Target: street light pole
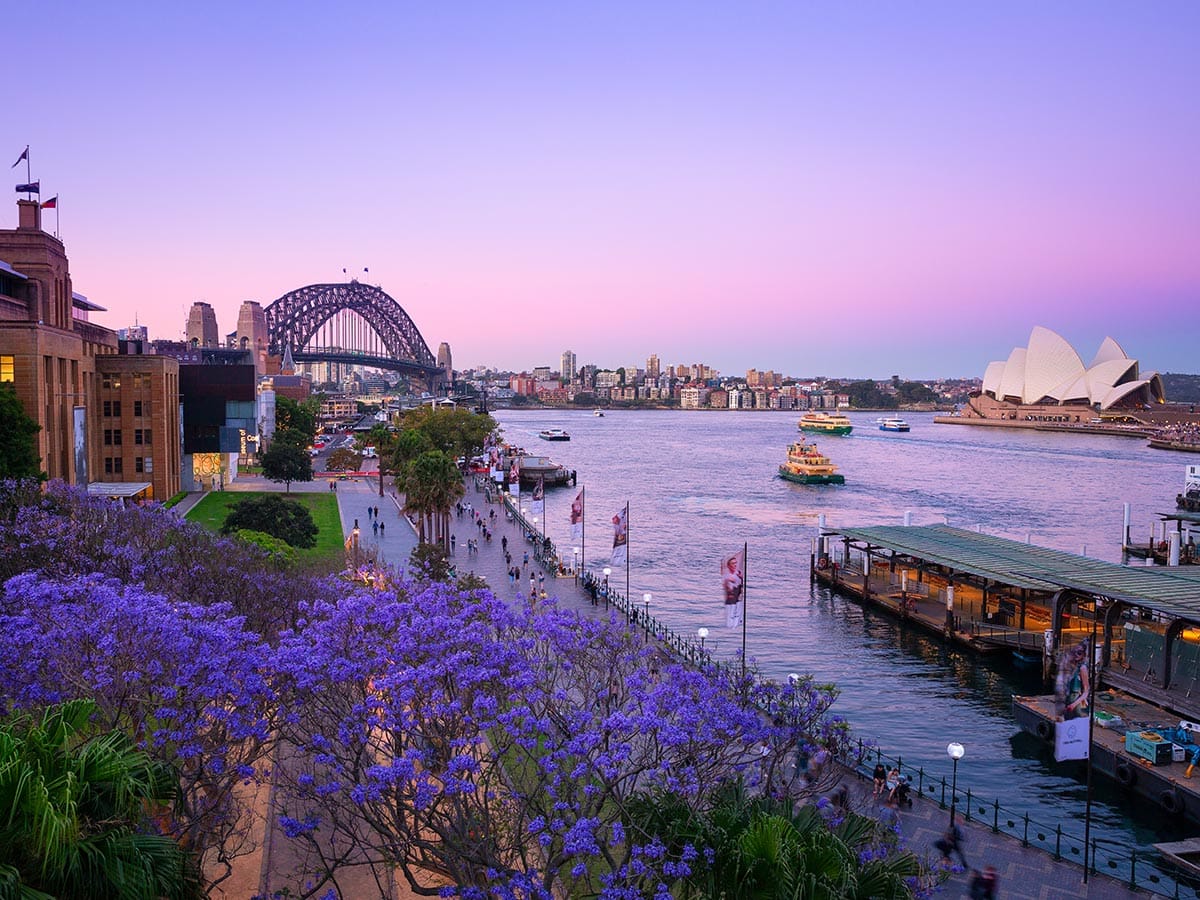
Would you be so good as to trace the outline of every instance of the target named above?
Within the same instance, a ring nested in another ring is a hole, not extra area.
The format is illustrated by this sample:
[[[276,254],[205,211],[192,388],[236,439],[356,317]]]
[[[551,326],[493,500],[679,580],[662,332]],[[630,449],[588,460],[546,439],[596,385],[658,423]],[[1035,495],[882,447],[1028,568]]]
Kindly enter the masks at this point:
[[[575,583],[578,584],[579,574],[578,570],[579,568],[579,547],[572,547],[573,555],[573,570]]]
[[[705,641],[709,633],[709,629],[705,627],[701,627],[696,630],[701,643],[701,651],[703,656]]]
[[[947,746],[947,752],[952,760],[952,792],[950,812],[950,821],[952,828],[956,820],[956,798],[957,766],[959,761],[965,754],[965,748],[961,743],[953,742]]]
[[[607,610],[609,607],[609,593],[608,589],[609,585],[609,577],[612,571],[610,567],[607,566],[602,569],[602,573],[604,577],[604,586],[605,606]]]
[[[649,592],[645,592],[643,595],[645,606],[645,614],[643,622],[643,626],[645,630],[645,643],[648,643],[650,629],[649,612],[649,606],[653,595]]]

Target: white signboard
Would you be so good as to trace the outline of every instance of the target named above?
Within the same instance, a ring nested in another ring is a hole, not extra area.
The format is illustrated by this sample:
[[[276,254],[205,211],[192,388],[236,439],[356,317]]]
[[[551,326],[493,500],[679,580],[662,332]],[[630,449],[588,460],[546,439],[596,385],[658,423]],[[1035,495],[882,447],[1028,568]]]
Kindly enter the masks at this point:
[[[1089,717],[1080,717],[1055,723],[1055,735],[1054,744],[1056,761],[1060,761],[1075,759],[1088,759],[1090,747],[1088,739],[1089,731]]]

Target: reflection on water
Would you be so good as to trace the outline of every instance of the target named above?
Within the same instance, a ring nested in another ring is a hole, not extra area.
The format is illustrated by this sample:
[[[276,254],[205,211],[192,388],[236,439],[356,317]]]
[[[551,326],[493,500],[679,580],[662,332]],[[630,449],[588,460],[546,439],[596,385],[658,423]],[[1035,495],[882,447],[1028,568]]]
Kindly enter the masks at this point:
[[[958,776],[976,794],[1047,823],[1083,817],[1084,786],[1075,767],[1056,764],[1038,740],[1018,734],[1011,712],[1011,696],[1042,691],[1039,674],[952,648],[808,583],[808,562],[819,514],[833,527],[899,523],[909,509],[918,525],[943,522],[1077,553],[1119,562],[1123,501],[1133,503],[1135,538],[1149,537],[1152,514],[1172,507],[1187,462],[1181,454],[1148,449],[1143,440],[932,424],[931,415],[905,414],[913,429],[910,433],[879,433],[872,413],[851,414],[857,430],[849,437],[818,437],[818,443],[847,477],[845,486],[806,486],[783,482],[775,473],[796,433],[795,416],[781,413],[613,411],[598,419],[585,412],[539,411],[497,412],[508,439],[576,470],[587,497],[584,553],[590,567],[601,568],[607,560],[613,513],[630,502],[630,589],[653,594],[653,614],[685,636],[706,625],[716,654],[731,657],[741,648],[741,633],[726,632],[717,572],[720,555],[747,543],[747,652],[770,678],[801,670],[840,687],[835,712],[850,720],[858,734],[938,778],[949,773],[945,744],[956,739],[968,748]],[[1171,838],[1153,813],[1134,819],[1116,787],[1100,784],[1095,814],[1099,837],[1143,843]],[[546,491],[547,534],[562,548],[571,548],[567,519],[573,489]],[[548,427],[564,428],[572,434],[571,442],[545,446],[535,435]],[[624,571],[612,576],[622,590]]]

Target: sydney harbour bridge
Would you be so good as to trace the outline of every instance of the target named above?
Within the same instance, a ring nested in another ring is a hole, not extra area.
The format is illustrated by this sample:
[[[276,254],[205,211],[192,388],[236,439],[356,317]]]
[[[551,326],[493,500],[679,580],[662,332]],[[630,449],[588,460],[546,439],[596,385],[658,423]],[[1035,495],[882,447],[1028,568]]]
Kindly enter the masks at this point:
[[[441,367],[413,321],[398,302],[379,288],[353,280],[347,283],[315,284],[293,290],[264,308],[268,333],[269,352],[283,357],[289,349],[293,361],[339,363],[394,371],[424,382],[432,390],[443,384],[448,373]]]

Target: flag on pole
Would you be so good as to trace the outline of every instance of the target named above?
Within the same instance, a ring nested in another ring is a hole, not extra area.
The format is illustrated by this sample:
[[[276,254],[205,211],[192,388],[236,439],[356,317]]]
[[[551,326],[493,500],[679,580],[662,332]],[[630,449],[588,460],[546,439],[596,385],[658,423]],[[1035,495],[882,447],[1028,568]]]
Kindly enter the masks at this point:
[[[626,565],[628,561],[628,504],[612,517],[614,536],[610,564],[614,567]]]
[[[571,539],[575,542],[581,541],[583,534],[584,500],[584,492],[582,487],[572,503],[570,513]]]
[[[28,145],[22,152],[17,159],[9,168],[15,168],[19,163],[28,159],[28,155],[29,149]]]
[[[539,476],[538,480],[533,490],[532,497],[532,502],[544,501],[544,476]]]
[[[519,485],[520,475],[518,460],[514,459],[510,468],[509,477],[509,481],[511,485]]]
[[[29,183],[16,185],[16,192],[21,193],[36,193],[40,194],[40,181],[35,181]]]
[[[46,201],[41,204],[41,209],[55,209],[57,206],[58,195],[55,196]]]
[[[723,559],[721,567],[721,577],[727,617],[727,627],[732,628],[739,627],[743,620],[745,553],[745,547]]]

